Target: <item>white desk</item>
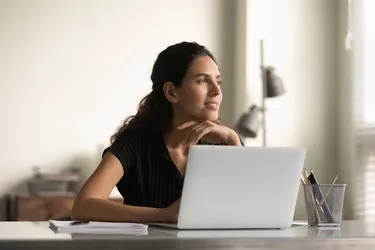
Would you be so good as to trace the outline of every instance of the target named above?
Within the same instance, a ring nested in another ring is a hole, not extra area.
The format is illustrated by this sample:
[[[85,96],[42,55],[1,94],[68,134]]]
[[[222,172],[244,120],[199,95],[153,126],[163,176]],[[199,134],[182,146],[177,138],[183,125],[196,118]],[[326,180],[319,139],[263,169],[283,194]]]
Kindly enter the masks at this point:
[[[325,248],[332,249],[366,249],[370,248],[375,249],[375,225],[369,225],[356,221],[344,221],[340,228],[322,228],[308,227],[302,223],[298,223],[290,228],[283,230],[177,230],[155,227],[149,227],[147,235],[102,235],[72,234],[54,233],[48,226],[48,222],[0,222],[0,249],[79,249],[83,247],[91,249],[127,249],[131,248],[142,249],[238,249],[246,248],[261,249],[309,249],[320,250]]]

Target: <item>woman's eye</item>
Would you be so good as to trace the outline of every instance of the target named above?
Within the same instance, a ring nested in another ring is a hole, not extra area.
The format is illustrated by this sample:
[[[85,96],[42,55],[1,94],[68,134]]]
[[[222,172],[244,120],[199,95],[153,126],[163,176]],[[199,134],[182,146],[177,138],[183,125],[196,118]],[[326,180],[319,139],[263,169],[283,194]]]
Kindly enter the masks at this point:
[[[200,83],[204,83],[208,82],[207,79],[199,79],[198,82]]]

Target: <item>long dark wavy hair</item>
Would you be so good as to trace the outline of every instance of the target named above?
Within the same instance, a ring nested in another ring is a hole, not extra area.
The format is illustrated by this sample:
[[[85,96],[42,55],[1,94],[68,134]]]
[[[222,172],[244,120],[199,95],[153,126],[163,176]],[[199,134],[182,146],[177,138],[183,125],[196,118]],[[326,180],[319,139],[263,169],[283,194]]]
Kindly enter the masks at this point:
[[[209,56],[216,64],[216,61],[213,55],[206,47],[194,42],[182,42],[168,47],[159,54],[154,64],[151,76],[152,86],[152,91],[139,102],[137,113],[134,115],[127,117],[123,123],[111,137],[111,143],[113,143],[125,130],[144,131],[164,134],[170,127],[173,118],[172,105],[166,98],[163,91],[163,85],[169,81],[176,87],[181,86],[184,77],[195,59],[200,56]]]

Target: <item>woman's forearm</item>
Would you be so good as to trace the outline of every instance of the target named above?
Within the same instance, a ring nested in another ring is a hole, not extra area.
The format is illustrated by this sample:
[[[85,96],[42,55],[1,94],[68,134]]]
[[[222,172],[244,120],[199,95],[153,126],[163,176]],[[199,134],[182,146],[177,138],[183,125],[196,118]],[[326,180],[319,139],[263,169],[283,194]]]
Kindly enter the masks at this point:
[[[86,199],[77,200],[74,204],[72,214],[72,220],[85,220],[102,221],[125,222],[137,222],[141,223],[148,222],[158,222],[164,220],[163,209],[145,207],[131,206],[122,204],[114,201],[94,198],[84,198]]]

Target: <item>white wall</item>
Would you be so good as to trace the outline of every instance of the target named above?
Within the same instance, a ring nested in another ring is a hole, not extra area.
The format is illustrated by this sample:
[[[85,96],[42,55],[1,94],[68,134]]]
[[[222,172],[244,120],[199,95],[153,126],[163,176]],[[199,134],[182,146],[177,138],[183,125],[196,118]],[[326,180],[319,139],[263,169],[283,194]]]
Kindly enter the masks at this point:
[[[127,1],[71,0],[0,0],[0,117],[1,121],[0,138],[0,195],[22,190],[24,181],[31,175],[31,166],[38,165],[45,171],[58,171],[66,166],[82,166],[86,175],[90,174],[97,165],[103,149],[109,143],[109,137],[125,117],[134,113],[141,98],[151,90],[150,76],[152,65],[158,53],[169,45],[182,41],[196,41],[210,48],[218,59],[225,82],[222,117],[232,122],[232,90],[233,66],[234,8],[233,3],[223,0],[189,0],[160,0],[156,1],[140,0]]]
[[[267,100],[267,118],[268,146],[302,146],[307,148],[307,157],[305,163],[306,169],[313,169],[321,182],[330,182],[336,174],[337,169],[336,136],[336,112],[337,108],[336,101],[336,78],[337,74],[336,59],[336,1],[318,0],[250,0],[247,5],[248,16],[247,25],[248,38],[247,49],[247,106],[255,103],[259,105],[261,96],[259,40],[264,39],[265,64],[274,66],[278,75],[283,79],[287,93],[283,96]],[[295,215],[296,219],[305,218],[305,210],[302,189],[300,189]],[[248,145],[261,145],[261,135],[260,138],[247,140]]]

